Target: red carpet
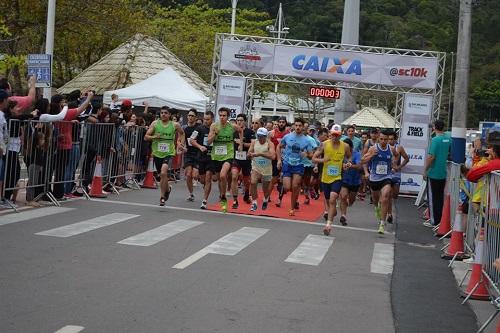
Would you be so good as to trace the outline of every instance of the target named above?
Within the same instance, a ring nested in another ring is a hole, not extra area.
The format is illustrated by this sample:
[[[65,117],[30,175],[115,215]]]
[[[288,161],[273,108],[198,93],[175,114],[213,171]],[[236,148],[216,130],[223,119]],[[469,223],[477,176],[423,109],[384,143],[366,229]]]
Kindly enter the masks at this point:
[[[283,201],[280,208],[276,207],[275,202],[277,202],[278,196],[278,192],[274,190],[271,196],[271,201],[265,211],[261,209],[263,193],[259,190],[258,207],[257,211],[253,212],[250,211],[250,204],[246,204],[243,200],[241,194],[238,199],[239,203],[239,209],[233,209],[231,207],[234,200],[228,198],[228,212],[232,213],[248,215],[268,216],[272,217],[304,221],[315,222],[322,217],[324,210],[324,203],[322,195],[318,200],[311,199],[309,205],[302,204],[305,199],[304,195],[299,195],[299,209],[295,211],[295,216],[290,216],[288,215],[290,208],[290,193],[288,193],[283,197]],[[207,210],[220,211],[220,203],[208,204]]]

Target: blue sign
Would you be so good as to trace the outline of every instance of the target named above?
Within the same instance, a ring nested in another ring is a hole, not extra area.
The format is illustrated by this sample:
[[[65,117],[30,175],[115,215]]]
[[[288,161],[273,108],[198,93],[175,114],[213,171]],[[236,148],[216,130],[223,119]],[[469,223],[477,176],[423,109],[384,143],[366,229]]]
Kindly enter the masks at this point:
[[[480,122],[479,129],[480,127],[481,135],[481,141],[484,143],[486,140],[486,136],[488,129],[489,129],[500,123],[494,122]]]
[[[29,76],[35,75],[37,79],[36,80],[36,87],[41,87],[45,88],[51,87],[52,76],[51,73],[51,54],[29,54],[27,59],[28,71]]]

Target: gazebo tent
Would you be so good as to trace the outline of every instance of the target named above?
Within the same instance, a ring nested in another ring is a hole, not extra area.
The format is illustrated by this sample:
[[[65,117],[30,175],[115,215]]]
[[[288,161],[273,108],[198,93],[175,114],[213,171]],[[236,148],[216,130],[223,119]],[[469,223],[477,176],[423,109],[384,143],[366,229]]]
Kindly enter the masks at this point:
[[[190,85],[190,83],[182,77],[173,69],[169,67],[141,82],[125,88],[105,92],[103,98],[103,103],[107,104],[111,103],[111,94],[118,94],[119,100],[130,99],[134,105],[141,105],[144,101],[148,102],[151,107],[160,107],[164,105],[174,108],[186,110],[192,108],[196,108],[200,113],[205,111],[208,98],[199,90]]]
[[[394,118],[388,113],[384,109],[369,107],[365,107],[353,115],[342,122],[342,125],[349,125],[354,124],[358,127],[365,128],[399,128],[399,127]]]

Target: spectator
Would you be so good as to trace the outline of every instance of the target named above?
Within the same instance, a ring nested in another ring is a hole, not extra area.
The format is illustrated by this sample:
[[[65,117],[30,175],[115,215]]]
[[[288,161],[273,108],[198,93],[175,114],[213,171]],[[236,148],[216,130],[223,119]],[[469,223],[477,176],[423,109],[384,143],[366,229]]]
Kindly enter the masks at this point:
[[[6,148],[5,142],[8,134],[7,131],[7,124],[3,110],[7,107],[9,94],[4,90],[0,90],[0,196],[3,192],[4,167]],[[1,203],[0,201],[0,206],[4,206],[3,197]]]
[[[491,147],[487,150],[490,160],[484,164],[473,167],[467,174],[467,178],[469,181],[476,182],[482,177],[487,174],[493,171],[500,170],[500,126],[495,126],[488,131],[486,143]]]
[[[426,178],[428,182],[428,197],[430,213],[430,222],[425,226],[434,226],[440,223],[444,199],[444,191],[446,183],[447,167],[447,159],[449,154],[451,141],[449,137],[444,134],[444,122],[441,120],[435,120],[433,127],[435,137],[432,139],[425,165],[424,178]]]
[[[28,82],[29,90],[27,96],[10,96],[9,99],[11,101],[16,101],[17,105],[21,112],[28,110],[32,106],[35,101],[36,95],[36,89],[35,85],[36,81],[36,76],[34,75],[29,78]],[[0,78],[0,89],[5,90],[8,94],[12,95],[12,90],[10,84],[6,78]]]

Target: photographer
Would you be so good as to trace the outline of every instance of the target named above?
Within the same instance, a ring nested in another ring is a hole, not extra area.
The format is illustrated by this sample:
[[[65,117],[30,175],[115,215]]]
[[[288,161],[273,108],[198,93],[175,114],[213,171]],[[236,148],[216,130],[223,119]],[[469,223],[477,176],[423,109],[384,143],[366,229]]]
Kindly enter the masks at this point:
[[[490,160],[486,163],[475,166],[468,172],[466,177],[469,181],[476,182],[482,177],[487,174],[493,171],[500,170],[500,126],[497,125],[489,130],[487,135],[486,142],[490,148],[484,153],[489,155]]]

